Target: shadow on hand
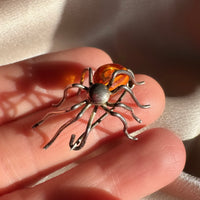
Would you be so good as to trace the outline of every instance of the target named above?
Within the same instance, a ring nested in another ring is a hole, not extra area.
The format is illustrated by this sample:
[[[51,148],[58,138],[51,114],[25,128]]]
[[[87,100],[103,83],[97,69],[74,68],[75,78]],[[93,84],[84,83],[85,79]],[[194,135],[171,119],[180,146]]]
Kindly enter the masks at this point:
[[[74,82],[79,82],[80,78],[80,72],[83,68],[80,64],[76,63],[68,62],[43,62],[34,64],[24,61],[19,63],[19,67],[20,75],[15,73],[6,75],[3,78],[10,81],[10,83],[14,85],[14,89],[11,91],[0,91],[0,108],[1,112],[0,119],[0,124],[6,121],[9,121],[13,119],[28,113],[32,111],[49,105],[57,99],[55,92],[63,89],[68,85]]]
[[[66,189],[56,189],[53,191],[48,195],[47,195],[46,199],[51,200],[59,199],[60,200],[68,199],[73,200],[95,200],[119,200],[119,198],[115,197],[106,191],[95,188],[90,187],[86,188],[80,187],[70,187]]]

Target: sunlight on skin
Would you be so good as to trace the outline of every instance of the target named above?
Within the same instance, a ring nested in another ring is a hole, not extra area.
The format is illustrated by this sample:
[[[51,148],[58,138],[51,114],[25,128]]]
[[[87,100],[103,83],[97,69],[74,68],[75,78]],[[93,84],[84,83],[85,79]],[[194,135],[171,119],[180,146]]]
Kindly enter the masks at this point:
[[[17,182],[19,176],[24,178],[28,177],[33,175],[37,169],[48,171],[49,166],[61,165],[68,160],[75,159],[89,150],[90,152],[96,144],[113,137],[124,134],[123,131],[123,127],[119,120],[111,116],[106,119],[97,127],[93,130],[89,136],[86,144],[84,148],[77,152],[69,151],[68,143],[72,133],[81,134],[84,130],[91,111],[86,112],[82,119],[71,125],[65,130],[63,132],[51,147],[47,150],[42,149],[42,147],[54,134],[59,127],[73,116],[75,116],[76,111],[57,117],[53,117],[48,120],[42,125],[36,129],[31,130],[31,126],[49,111],[43,110],[13,122],[7,126],[6,124],[0,127],[1,136],[0,145],[0,151],[4,153],[0,156],[5,157],[9,157],[12,163],[13,168],[17,172],[18,176],[11,177],[9,178],[9,182],[6,182],[7,178],[2,179],[1,186],[7,187],[12,178],[13,182]],[[152,107],[148,109],[135,108],[135,114],[139,116],[143,120],[140,125],[144,126],[152,122],[160,116],[164,108],[164,95],[159,85],[151,78],[147,76],[141,75],[137,78],[144,80],[147,84],[139,86],[143,88],[143,93],[138,94],[139,87],[135,87],[135,93],[140,101],[143,103],[148,103],[152,105]],[[135,129],[138,125],[138,123],[134,121],[131,118],[127,120],[130,130]],[[24,169],[23,167],[19,166],[19,162],[21,163],[25,162],[23,166],[26,167],[27,160],[23,160],[24,157],[29,157],[29,167]],[[9,169],[5,169],[4,164],[0,167],[0,171],[4,174],[10,173]],[[128,95],[124,98],[124,102],[131,102],[130,96]],[[76,95],[75,97],[71,98],[70,102],[77,101]],[[11,151],[16,153],[14,155],[6,154]],[[102,111],[97,113],[98,117],[102,112]],[[163,99],[158,104],[158,99]],[[156,91],[154,95],[152,95],[152,91]],[[24,156],[21,161],[20,155]],[[145,101],[147,97],[148,102]]]
[[[13,64],[1,67],[0,71],[0,124],[1,124],[11,120],[40,108],[40,109],[49,105],[56,100],[62,96],[64,88],[75,81],[79,83],[80,77],[80,73],[83,69],[87,67],[91,67],[96,68],[103,64],[112,62],[108,55],[102,51],[94,48],[81,48],[77,49],[71,50],[41,56]],[[91,56],[93,57],[91,60]]]
[[[39,86],[45,89],[47,93],[52,95],[53,91],[57,92],[59,90],[58,96],[53,95],[50,100],[34,99],[34,105],[30,103],[33,99],[28,99],[22,101],[17,105],[12,105],[16,108],[18,105],[22,109],[17,109],[18,114],[14,116],[6,116],[2,118],[0,129],[0,150],[1,154],[0,177],[0,193],[2,194],[13,191],[17,188],[21,188],[25,187],[42,176],[47,174],[67,164],[77,160],[82,156],[89,153],[99,146],[113,140],[123,134],[123,126],[119,120],[111,116],[101,122],[101,124],[92,131],[84,148],[79,151],[70,151],[68,145],[71,134],[81,134],[84,130],[90,114],[91,109],[84,115],[82,119],[68,127],[59,137],[51,147],[46,150],[42,148],[49,140],[63,123],[72,118],[78,111],[55,117],[50,118],[46,122],[36,129],[32,130],[32,125],[48,112],[55,108],[47,108],[51,102],[55,102],[58,98],[62,96],[60,89],[66,86],[62,80],[53,79],[57,82],[49,82],[46,78],[45,80],[40,77],[35,77],[31,83],[26,87],[18,81],[18,88],[22,88],[16,95],[27,93],[33,98],[37,97],[34,90],[29,90],[29,88],[33,88],[40,83]],[[144,85],[135,87],[134,92],[139,101],[143,104],[150,104],[151,108],[145,110],[131,104],[132,100],[128,94],[124,99],[124,102],[133,107],[136,115],[143,120],[141,126],[145,126],[156,120],[162,113],[164,109],[165,101],[163,90],[155,80],[145,75],[136,75],[137,81],[145,81]],[[30,65],[53,62],[58,63],[62,62],[70,64],[66,66],[68,68],[73,66],[80,71],[86,67],[92,67],[94,69],[104,64],[112,62],[109,56],[100,50],[92,48],[79,48],[34,58],[29,61],[23,61],[22,66],[26,62]],[[143,140],[142,135],[138,142],[131,141],[124,136],[120,143],[117,153],[113,150],[111,154],[108,147],[108,155],[118,155],[121,151],[121,162],[124,163],[127,157],[130,161],[135,154],[136,148],[138,153],[136,158],[144,156],[138,152],[145,153],[145,146],[142,152],[139,145],[145,145],[145,139]],[[36,187],[36,191],[42,192],[37,194],[41,198],[43,189],[49,194],[55,186],[53,181],[49,187],[49,184]],[[84,172],[88,172],[84,166],[93,166],[95,174],[96,175],[95,169],[96,163],[100,162],[104,157],[97,157],[97,160],[94,159],[87,161],[92,163],[82,165]],[[139,128],[138,123],[130,118],[127,119],[130,132]],[[160,133],[157,142],[162,141],[158,147],[162,147],[162,142],[172,142],[183,144],[177,139],[167,140],[166,137],[162,138]],[[77,180],[72,177],[70,178],[71,171],[63,180],[72,180],[61,187],[69,187],[69,183]],[[112,183],[119,184],[120,177],[113,176],[113,181],[109,182],[108,186],[113,187]],[[1,78],[1,74],[6,74],[6,65],[0,71],[0,84],[5,77]],[[127,163],[128,168],[133,165],[134,172],[141,168],[133,163]],[[78,101],[77,96],[72,96],[69,100],[72,104]],[[158,157],[155,150],[149,146],[149,153],[154,152],[154,159]],[[127,151],[134,154],[127,153],[123,154],[123,149],[127,149],[122,145],[128,143]],[[177,170],[173,173],[178,175],[182,169],[181,163]],[[11,68],[19,67],[19,63],[8,66]],[[152,190],[154,191],[165,183],[159,184]],[[102,184],[98,185],[99,189],[104,188],[104,181]],[[113,160],[112,165],[117,167],[117,161]],[[97,117],[101,115],[102,111],[98,110]],[[56,184],[63,183],[62,177]],[[105,163],[111,158],[105,156]],[[7,88],[14,87],[8,82]],[[91,185],[95,180],[87,180],[88,181],[93,181],[86,184]],[[175,175],[172,176],[168,182],[173,180]],[[128,111],[121,114],[129,115]],[[24,195],[31,198],[25,191]],[[48,67],[43,70],[43,74],[48,69]],[[109,192],[115,191],[111,187]],[[62,76],[62,73],[58,73],[57,76]],[[142,167],[143,160],[139,162]],[[17,115],[19,119],[14,120]],[[106,170],[104,176],[109,172]],[[26,105],[26,110],[22,107]],[[82,180],[86,180],[83,175]],[[97,177],[97,182],[101,179]],[[7,199],[2,196],[2,200]],[[161,157],[166,155],[159,154]],[[148,164],[148,160],[144,161]],[[11,193],[10,195],[18,194]]]
[[[0,200],[14,200],[17,195],[20,200],[27,200],[25,199],[34,200],[37,196],[37,200],[49,199],[51,195],[52,199],[56,199],[56,195],[65,199],[71,194],[66,192],[73,188],[82,195],[82,200],[86,196],[81,191],[86,187],[91,189],[91,198],[93,189],[106,191],[109,194],[115,199],[137,200],[157,190],[173,181],[180,173],[183,169],[185,161],[185,152],[183,144],[174,134],[167,130],[163,129],[151,129],[140,135],[139,141],[133,145],[132,141],[131,141],[126,138],[119,138],[111,142],[110,147],[106,152],[84,162],[67,172],[49,181],[30,189],[25,189],[11,193],[0,198]],[[74,199],[80,199],[80,196],[74,195]],[[104,194],[99,193],[101,198]]]

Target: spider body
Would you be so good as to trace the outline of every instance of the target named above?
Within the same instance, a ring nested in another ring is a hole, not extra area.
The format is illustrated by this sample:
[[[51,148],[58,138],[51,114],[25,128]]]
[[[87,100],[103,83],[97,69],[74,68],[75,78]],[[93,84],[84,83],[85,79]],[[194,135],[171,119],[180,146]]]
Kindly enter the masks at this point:
[[[73,118],[62,125],[57,131],[54,136],[44,147],[45,149],[49,147],[56,139],[64,129],[82,117],[89,107],[93,106],[94,107],[87,124],[86,130],[82,133],[78,139],[74,143],[75,137],[73,133],[70,140],[69,145],[72,150],[78,150],[82,148],[85,144],[87,138],[91,130],[100,123],[109,114],[120,119],[124,126],[124,132],[128,138],[134,140],[138,139],[129,134],[127,130],[127,123],[124,117],[119,113],[114,111],[115,107],[120,107],[124,109],[129,111],[134,119],[139,123],[141,123],[141,121],[134,113],[132,108],[121,102],[125,94],[128,93],[139,108],[149,108],[151,105],[143,105],[139,103],[132,90],[135,85],[141,85],[145,82],[136,82],[134,75],[132,71],[118,64],[107,64],[100,67],[96,71],[93,77],[92,69],[88,68],[84,69],[81,75],[80,83],[75,83],[71,85],[66,87],[64,90],[63,98],[54,106],[59,107],[64,101],[67,97],[67,91],[72,88],[78,88],[77,96],[83,90],[88,93],[88,98],[77,104],[73,105],[70,109],[64,110],[60,110],[46,114],[42,120],[33,125],[33,129],[41,124],[48,118],[53,115],[59,114],[75,110],[82,107],[82,110]],[[93,121],[96,113],[99,107],[100,107],[106,112],[101,116],[94,122]],[[119,92],[122,91],[117,101],[114,103],[109,102],[111,96]],[[89,74],[89,87],[83,85],[85,77],[87,71]]]
[[[91,102],[95,105],[99,105],[104,104],[109,100],[111,92],[110,94],[110,92],[108,88],[103,84],[99,83],[96,83],[92,85],[89,89],[89,95]]]

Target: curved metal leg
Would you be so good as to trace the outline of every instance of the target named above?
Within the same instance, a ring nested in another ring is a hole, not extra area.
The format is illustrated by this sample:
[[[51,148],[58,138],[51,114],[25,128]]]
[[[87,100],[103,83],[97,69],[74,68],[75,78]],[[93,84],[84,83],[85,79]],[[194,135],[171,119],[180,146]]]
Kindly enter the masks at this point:
[[[130,94],[132,98],[135,102],[137,105],[138,106],[141,108],[145,109],[150,107],[150,105],[149,104],[145,105],[140,104],[139,102],[132,91],[129,87],[125,85],[122,85],[118,87],[111,91],[112,94],[114,94],[120,90],[122,90],[122,89],[126,91]]]
[[[136,85],[142,85],[146,83],[143,81],[137,82],[136,83],[134,74],[130,69],[126,70],[131,73],[129,74],[133,75],[131,76],[132,78],[131,77],[132,82]],[[134,81],[133,82],[133,80],[134,80]]]
[[[89,85],[92,85],[93,81],[92,78],[93,80],[92,76],[93,77],[92,69],[90,68],[85,68],[82,72],[80,82],[81,86],[83,84],[87,70],[89,73]]]
[[[97,119],[93,124],[92,123],[91,130],[96,127],[100,122],[101,124],[101,120],[102,121],[108,116],[108,112],[105,112],[104,114],[99,117],[99,119]],[[123,91],[123,92],[120,96],[116,102],[116,103],[121,101],[124,96],[126,92],[127,91]],[[115,108],[114,107],[110,109],[111,111]]]
[[[115,78],[117,77],[115,76],[121,75],[125,75],[129,76],[129,82],[133,83],[131,85],[132,88],[132,85],[140,85],[144,84],[144,81],[140,82],[136,82],[133,72],[130,70],[118,70],[113,73],[109,83],[107,86],[109,89],[113,83]]]
[[[67,96],[67,91],[72,88],[77,88],[85,90],[88,90],[88,87],[84,86],[80,84],[76,84],[78,83],[74,84],[73,84],[69,86],[67,86],[64,90],[62,99],[56,104],[54,104],[51,106],[58,107],[63,103]]]
[[[80,82],[80,83],[82,86],[85,79],[85,77],[87,70],[89,73],[89,86],[91,86],[93,82],[93,77],[92,79],[93,75],[92,70],[91,68],[85,68],[82,72]],[[77,95],[79,95],[81,90],[80,88],[77,93]]]
[[[131,112],[133,118],[139,123],[140,123],[143,121],[137,117],[134,113],[132,108],[123,103],[120,102],[112,103],[107,102],[107,106],[114,107],[120,107],[125,109]]]
[[[69,112],[77,109],[83,105],[89,103],[89,101],[87,100],[83,100],[83,101],[72,106],[71,107],[70,109],[66,110],[65,111],[65,112]]]
[[[57,115],[62,114],[66,112],[65,110],[58,110],[60,111],[56,111],[48,113],[39,121],[32,126],[32,128],[35,128],[42,124],[43,122],[49,118],[54,115]]]
[[[58,130],[53,137],[43,148],[46,149],[52,144],[64,129],[79,119],[80,119],[85,112],[91,105],[90,103],[87,103],[82,110],[78,113],[76,117],[73,118],[67,122],[62,125]]]
[[[127,128],[127,123],[124,117],[120,114],[116,112],[114,112],[106,107],[107,106],[101,106],[103,109],[111,115],[116,117],[120,119],[124,126],[124,132],[129,139],[134,140],[138,140],[138,138],[132,136],[128,133]]]
[[[99,106],[95,106],[93,110],[87,125],[85,132],[77,139],[75,143],[74,144],[75,136],[74,134],[72,135],[70,140],[69,145],[72,151],[73,150],[79,150],[84,146],[86,141],[89,134],[92,129],[92,122],[96,114],[98,107]]]
[[[60,110],[47,113],[41,120],[33,125],[32,128],[35,128],[40,125],[49,118],[54,115],[57,115],[62,114],[67,112],[72,111],[79,108],[80,107],[88,102],[89,101],[85,100],[81,102],[72,106],[70,109],[66,110]]]

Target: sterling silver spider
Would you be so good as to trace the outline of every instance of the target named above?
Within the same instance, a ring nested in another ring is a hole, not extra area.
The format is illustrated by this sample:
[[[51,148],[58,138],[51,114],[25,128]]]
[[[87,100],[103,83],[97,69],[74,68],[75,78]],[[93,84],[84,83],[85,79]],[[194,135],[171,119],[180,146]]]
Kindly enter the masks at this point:
[[[132,71],[118,64],[107,64],[98,68],[94,75],[91,68],[87,68],[83,70],[81,77],[80,83],[75,83],[68,86],[64,89],[64,93],[62,98],[57,104],[53,105],[57,107],[62,104],[67,97],[67,91],[72,88],[78,88],[77,96],[83,90],[88,93],[88,98],[79,103],[74,105],[69,109],[65,110],[61,110],[53,112],[47,113],[40,121],[33,125],[33,129],[34,128],[40,125],[48,118],[53,115],[67,112],[75,110],[81,107],[83,107],[79,113],[76,116],[65,123],[58,129],[54,136],[43,148],[46,149],[52,144],[64,129],[81,118],[88,108],[92,106],[94,107],[87,124],[86,130],[81,134],[79,138],[75,140],[75,136],[76,135],[72,134],[69,144],[71,150],[80,150],[85,144],[88,136],[91,130],[95,127],[109,114],[116,117],[120,119],[124,126],[123,130],[127,137],[132,140],[137,140],[137,138],[130,135],[127,130],[127,123],[124,117],[119,113],[114,111],[115,107],[120,107],[124,109],[129,111],[134,119],[139,123],[141,123],[141,119],[138,118],[134,113],[132,108],[125,104],[121,102],[124,95],[128,92],[138,107],[145,109],[150,107],[150,105],[141,105],[135,96],[132,90],[135,85],[140,85],[144,84],[144,81],[140,82],[136,82],[134,75]],[[96,113],[99,107],[100,107],[106,112],[101,116],[94,122],[93,121]],[[116,102],[114,103],[109,102],[111,96],[121,91],[122,92]],[[87,71],[89,74],[89,87],[84,86],[83,84],[85,77]]]

